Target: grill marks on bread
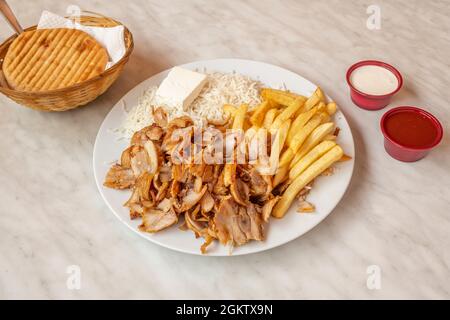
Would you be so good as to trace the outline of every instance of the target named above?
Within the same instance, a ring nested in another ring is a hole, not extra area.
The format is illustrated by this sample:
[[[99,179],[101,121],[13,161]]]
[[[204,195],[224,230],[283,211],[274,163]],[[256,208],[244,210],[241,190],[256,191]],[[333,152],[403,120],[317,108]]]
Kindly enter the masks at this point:
[[[82,30],[58,28],[56,29],[43,29],[24,32],[15,39],[8,50],[3,65],[3,69],[7,82],[13,89],[23,91],[44,91],[68,87],[74,84],[85,81],[102,73],[108,60],[108,55],[105,49],[93,38]]]

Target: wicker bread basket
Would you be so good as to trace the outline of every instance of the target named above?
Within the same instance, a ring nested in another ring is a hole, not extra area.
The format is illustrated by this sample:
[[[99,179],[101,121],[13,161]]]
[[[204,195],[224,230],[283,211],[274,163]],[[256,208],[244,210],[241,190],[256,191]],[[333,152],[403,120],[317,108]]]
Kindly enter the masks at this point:
[[[114,65],[99,75],[66,88],[39,92],[26,92],[10,89],[4,81],[0,81],[0,92],[19,104],[35,109],[43,111],[63,111],[75,108],[86,104],[92,101],[107,90],[111,86],[121,73],[133,49],[133,38],[131,32],[124,26],[124,37],[126,49],[125,55]],[[121,23],[110,18],[102,16],[89,12],[89,15],[83,15],[77,18],[77,22],[87,26],[110,27],[121,25]],[[0,45],[0,69],[1,71],[4,58],[11,43],[19,35],[15,34]],[[35,30],[36,26],[25,29],[28,30]]]

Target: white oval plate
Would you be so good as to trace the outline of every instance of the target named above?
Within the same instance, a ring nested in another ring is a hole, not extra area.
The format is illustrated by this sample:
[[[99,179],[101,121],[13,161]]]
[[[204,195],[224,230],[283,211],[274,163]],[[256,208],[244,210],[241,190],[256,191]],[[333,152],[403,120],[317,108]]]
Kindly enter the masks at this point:
[[[122,151],[126,148],[129,142],[124,140],[119,140],[113,130],[119,127],[126,117],[123,106],[132,107],[138,103],[138,99],[149,86],[158,86],[170,71],[166,70],[142,82],[124,96],[112,109],[103,121],[95,141],[93,156],[93,163],[95,179],[99,190],[105,202],[118,219],[132,230],[148,240],[167,248],[186,253],[195,254],[200,254],[200,247],[204,240],[195,238],[193,233],[189,231],[181,231],[176,226],[155,234],[142,233],[138,230],[139,220],[130,220],[128,209],[122,206],[130,196],[130,190],[121,191],[107,188],[103,186],[104,178],[111,164],[119,159]],[[346,154],[352,156],[353,160],[337,164],[335,175],[317,178],[307,200],[316,205],[316,212],[312,214],[298,214],[294,204],[283,219],[271,219],[267,228],[266,240],[261,242],[253,241],[243,246],[234,248],[232,255],[240,255],[254,253],[270,249],[286,243],[302,235],[314,227],[329,215],[342,198],[350,182],[354,165],[354,142],[350,128],[342,112],[338,111],[334,117],[336,124],[341,130],[337,141],[343,148]],[[203,71],[237,72],[261,81],[268,87],[279,88],[284,86],[291,91],[307,96],[311,95],[316,88],[314,84],[300,76],[288,70],[269,64],[247,60],[233,59],[218,59],[190,63],[180,66],[187,69]],[[216,242],[208,247],[208,256],[229,256],[229,249]]]

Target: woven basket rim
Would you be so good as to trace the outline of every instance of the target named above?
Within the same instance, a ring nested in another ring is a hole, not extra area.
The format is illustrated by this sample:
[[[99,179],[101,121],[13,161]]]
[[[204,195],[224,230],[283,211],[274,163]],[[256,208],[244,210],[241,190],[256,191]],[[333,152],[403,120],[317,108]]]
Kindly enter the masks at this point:
[[[21,93],[29,95],[58,95],[68,90],[73,90],[80,89],[104,77],[109,75],[115,71],[122,63],[128,59],[132,52],[134,47],[134,43],[133,36],[131,32],[125,25],[118,21],[109,17],[103,16],[95,16],[81,15],[80,18],[95,19],[107,19],[115,23],[124,27],[124,38],[127,33],[130,39],[130,43],[126,50],[126,51],[122,58],[111,67],[100,74],[96,76],[79,83],[76,83],[70,86],[62,88],[50,90],[40,91],[25,91],[12,89],[5,87],[0,87],[0,91],[6,94],[16,94]],[[8,38],[2,43],[0,45],[2,45],[11,41],[16,38],[19,34],[14,34]],[[33,30],[37,28],[37,24],[24,29],[24,31]]]

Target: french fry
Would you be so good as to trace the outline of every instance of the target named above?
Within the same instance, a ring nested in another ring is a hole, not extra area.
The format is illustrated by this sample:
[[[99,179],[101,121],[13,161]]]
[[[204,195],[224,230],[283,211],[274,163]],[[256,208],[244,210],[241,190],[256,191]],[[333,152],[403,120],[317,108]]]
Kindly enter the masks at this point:
[[[267,90],[281,94],[289,96],[295,99],[296,98],[301,97],[305,99],[307,98],[302,95],[297,94],[287,90],[274,89],[268,88],[263,88],[262,91],[262,96],[266,90]]]
[[[313,94],[308,98],[304,105],[305,111],[307,111],[309,110],[321,101],[321,99],[319,95],[319,92],[321,92],[320,88],[317,88]]]
[[[326,107],[327,109],[327,113],[331,116],[335,114],[337,110],[337,106],[335,102],[332,102],[328,103]]]
[[[237,130],[241,129],[242,130],[244,126],[244,122],[246,114],[248,109],[248,105],[246,104],[242,104],[237,110],[234,116],[234,119],[232,129]]]
[[[280,154],[283,149],[289,129],[291,122],[291,120],[287,120],[280,128],[276,133],[272,144],[270,157],[269,158],[270,169],[272,176],[275,172],[275,171],[278,167],[278,162]]]
[[[295,158],[291,162],[290,166],[291,168],[296,165],[297,162],[307,153],[319,143],[324,140],[329,134],[333,132],[335,126],[333,122],[328,122],[318,126],[307,138],[304,142],[301,147],[297,152]]]
[[[244,142],[246,146],[247,150],[248,160],[250,164],[254,164],[257,162],[259,154],[259,150],[260,146],[263,147],[260,144],[258,134],[259,130],[265,130],[254,126],[253,126],[247,130],[244,135]]]
[[[305,140],[316,127],[319,126],[322,121],[322,119],[321,115],[316,115],[311,118],[299,132],[293,137],[289,146],[290,150],[291,148],[294,153],[296,153],[302,144]]]
[[[274,141],[278,142],[278,157],[284,147],[291,123],[291,119],[287,119],[277,131],[275,138],[276,140]]]
[[[327,105],[322,101],[320,101],[317,105],[318,112],[325,112],[327,111],[326,107]]]
[[[232,182],[233,178],[236,172],[236,164],[234,163],[228,163],[225,165],[224,172],[224,185],[226,186],[230,186]]]
[[[232,128],[234,130],[242,130],[244,127],[244,123],[246,114],[248,109],[248,105],[246,104],[242,104],[237,110],[235,113]],[[228,163],[225,165],[224,172],[224,182],[225,186],[227,186],[231,185],[232,181],[232,177],[234,176],[236,169],[236,164],[234,163]]]
[[[288,177],[289,170],[289,166],[284,166],[280,168],[278,168],[273,180],[273,187],[275,187],[279,184],[285,181]]]
[[[258,128],[257,132],[254,135],[252,139],[251,144],[248,149],[249,149],[249,159],[251,159],[253,163],[256,163],[256,167],[258,171],[263,170],[265,168],[270,166],[270,155],[267,154],[268,138],[269,133],[267,129],[263,128]],[[272,175],[274,174],[269,172],[265,175]]]
[[[289,172],[289,179],[293,181],[309,166],[336,145],[336,143],[332,141],[323,141],[311,150],[303,157],[300,160]]]
[[[244,136],[246,142],[247,142],[251,141],[256,134],[259,128],[257,126],[253,126],[246,130]]]
[[[231,117],[235,117],[234,116],[237,111],[239,109],[229,104],[224,104],[223,107],[223,111],[225,114],[229,114]]]
[[[321,113],[320,114],[322,120],[321,122],[322,124],[325,123],[329,122],[331,118],[329,114],[325,111]]]
[[[325,96],[323,92],[320,87],[316,87],[318,88],[316,89],[315,93],[319,98],[321,102],[326,102]]]
[[[267,129],[269,129],[277,115],[278,115],[279,111],[278,109],[270,109],[266,114],[263,123],[263,127]]]
[[[252,123],[251,125],[249,114],[247,113],[245,116],[243,126],[243,131],[245,132],[252,127]]]
[[[289,168],[290,163],[294,157],[294,152],[291,148],[287,148],[283,153],[281,156],[281,158],[278,167],[279,169],[286,166]]]
[[[271,100],[275,102],[284,106],[288,106],[291,103],[297,98],[302,98],[305,102],[306,98],[306,97],[299,95],[286,91],[267,88],[265,88],[261,90],[261,96],[262,96],[264,100]]]
[[[319,126],[322,120],[321,115],[316,115],[293,137],[289,145],[289,148],[282,154],[279,166],[280,167],[287,165],[289,165],[300,148],[309,135]]]
[[[340,146],[336,145],[316,161],[307,168],[303,173],[298,176],[286,190],[283,194],[281,198],[277,203],[272,211],[272,215],[277,218],[282,218],[286,213],[296,196],[304,187],[342,157],[343,151]]]
[[[272,100],[268,100],[270,107],[271,105],[271,109],[273,108],[277,108],[282,107],[281,105]]]
[[[301,159],[299,153],[296,153],[294,157],[291,161],[289,165],[289,168],[292,169],[298,162]]]
[[[299,148],[298,153],[302,156],[308,152],[316,145],[325,139],[328,135],[332,133],[335,127],[334,123],[332,122],[328,122],[320,125],[312,132],[304,142],[300,149]]]
[[[274,104],[269,101],[266,100],[261,103],[254,111],[252,116],[250,117],[250,121],[253,126],[260,127],[263,125],[264,119],[266,114],[270,109],[274,108]]]
[[[292,140],[292,139],[305,124],[314,116],[317,111],[317,107],[314,107],[308,111],[303,113],[296,117],[294,121],[292,123],[287,139],[287,143],[289,146]]]
[[[289,96],[278,92],[271,91],[267,91],[264,95],[262,95],[265,100],[273,101],[283,106],[288,106],[295,98]]]
[[[298,109],[295,115],[295,117],[297,117],[301,114],[309,110],[315,106],[317,105],[318,107],[323,108],[326,106],[325,103],[325,97],[322,91],[318,86],[317,88],[313,94],[306,100],[302,108]],[[323,106],[318,104],[322,103],[321,102],[324,104]]]
[[[292,117],[299,108],[301,108],[305,101],[303,98],[296,98],[292,103],[279,114],[273,122],[270,128],[271,132],[272,131],[279,129],[284,122]]]

